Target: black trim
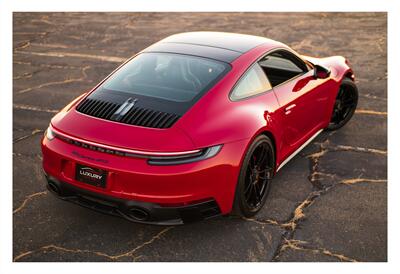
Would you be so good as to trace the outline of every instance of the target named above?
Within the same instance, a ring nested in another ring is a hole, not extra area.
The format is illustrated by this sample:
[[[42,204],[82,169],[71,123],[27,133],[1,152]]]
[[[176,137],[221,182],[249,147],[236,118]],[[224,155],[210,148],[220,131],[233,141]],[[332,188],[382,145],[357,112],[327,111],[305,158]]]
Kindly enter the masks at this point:
[[[231,63],[243,53],[235,51],[218,47],[213,47],[204,45],[200,45],[185,43],[163,42],[159,42],[145,49],[143,52],[150,52],[171,53],[187,55],[211,59],[227,63]]]
[[[228,48],[229,47],[216,46],[212,45],[198,44],[187,42],[167,42],[163,41],[162,43],[168,43],[177,44],[182,45],[180,44],[190,45],[206,47],[214,48],[219,49],[231,51],[236,52],[241,54],[244,52],[236,50]]]
[[[270,54],[271,54],[276,51],[285,50],[293,54],[298,58],[305,63],[306,63],[296,52],[289,48],[288,48],[278,47],[280,48],[275,48],[268,51],[264,53],[255,61],[251,64],[249,66],[236,82],[231,89],[228,95],[229,100],[233,102],[236,102],[259,96],[271,91],[273,91],[274,86],[270,89],[251,96],[238,99],[235,100],[231,98],[231,95],[235,88],[241,80],[253,66],[265,57]],[[305,74],[306,72],[304,73],[299,75],[287,81],[280,84],[281,85],[298,77]],[[310,70],[311,69],[307,66],[308,69]],[[267,76],[268,81],[270,81]]]
[[[165,43],[190,44],[217,48],[221,48],[242,53],[244,53],[262,44],[267,43],[280,43],[278,42],[264,37],[245,34],[223,32],[201,31],[196,32],[189,32],[172,35],[160,41],[160,43]]]
[[[92,99],[90,95],[82,101],[75,109],[79,112],[94,117],[121,123],[145,127],[152,128],[157,128],[161,129],[166,128],[170,128],[175,122],[179,120],[180,116],[174,113],[170,113],[152,109],[140,107],[134,107],[134,102],[138,101],[137,97],[134,101],[131,97],[121,104],[111,102],[98,99]]]
[[[212,199],[205,201],[185,206],[173,207],[164,207],[157,204],[130,200],[126,200],[100,194],[79,188],[67,183],[62,182],[51,176],[45,174],[47,181],[47,187],[49,191],[57,197],[63,200],[106,214],[125,218],[130,221],[139,223],[161,225],[179,225],[216,217],[221,215],[221,211],[216,201]]]

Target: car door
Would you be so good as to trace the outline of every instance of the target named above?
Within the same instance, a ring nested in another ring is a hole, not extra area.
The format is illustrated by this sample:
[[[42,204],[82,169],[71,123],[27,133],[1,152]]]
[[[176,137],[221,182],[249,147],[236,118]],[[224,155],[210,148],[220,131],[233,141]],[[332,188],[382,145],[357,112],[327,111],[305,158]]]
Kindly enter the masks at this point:
[[[293,53],[286,50],[279,50],[271,53],[264,57],[259,63],[270,82],[273,87],[274,92],[280,105],[279,113],[282,118],[284,130],[284,141],[286,145],[283,154],[287,157],[313,135],[316,129],[320,126],[325,114],[328,100],[327,93],[320,88],[319,81],[315,79],[313,69],[297,56]]]

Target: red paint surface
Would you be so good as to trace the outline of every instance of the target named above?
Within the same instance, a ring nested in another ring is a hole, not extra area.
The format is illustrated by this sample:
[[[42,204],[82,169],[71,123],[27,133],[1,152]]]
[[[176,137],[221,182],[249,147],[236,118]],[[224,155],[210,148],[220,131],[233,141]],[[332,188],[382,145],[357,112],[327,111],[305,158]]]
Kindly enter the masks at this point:
[[[328,125],[340,82],[345,74],[350,71],[343,57],[316,58],[302,57],[329,67],[332,72],[328,79],[314,79],[311,71],[274,89],[254,97],[233,102],[228,98],[232,88],[249,66],[275,47],[287,47],[278,43],[260,45],[244,54],[231,63],[232,70],[210,90],[181,118],[170,129],[155,129],[117,123],[88,116],[76,111],[75,106],[84,96],[75,101],[54,117],[51,122],[52,126],[59,131],[74,137],[106,145],[136,150],[156,152],[168,152],[192,150],[222,144],[222,150],[213,158],[198,162],[173,166],[150,166],[145,159],[124,157],[93,151],[68,144],[56,138],[51,141],[44,138],[42,144],[44,170],[49,174],[63,181],[91,191],[120,198],[164,204],[172,204],[214,198],[219,205],[223,214],[231,211],[240,166],[247,148],[255,137],[264,132],[268,132],[274,139],[276,154],[276,167],[315,133]],[[78,182],[74,178],[76,162],[109,171],[106,190]],[[294,104],[296,104],[289,112],[286,108]],[[76,155],[85,155],[84,159]]]

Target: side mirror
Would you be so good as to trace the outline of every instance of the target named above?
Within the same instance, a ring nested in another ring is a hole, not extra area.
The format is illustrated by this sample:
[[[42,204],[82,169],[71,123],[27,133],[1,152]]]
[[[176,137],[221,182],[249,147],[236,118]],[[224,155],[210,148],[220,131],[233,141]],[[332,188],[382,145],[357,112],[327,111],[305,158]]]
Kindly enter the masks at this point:
[[[317,79],[325,79],[329,77],[331,72],[330,69],[327,68],[321,65],[314,65],[314,78]]]

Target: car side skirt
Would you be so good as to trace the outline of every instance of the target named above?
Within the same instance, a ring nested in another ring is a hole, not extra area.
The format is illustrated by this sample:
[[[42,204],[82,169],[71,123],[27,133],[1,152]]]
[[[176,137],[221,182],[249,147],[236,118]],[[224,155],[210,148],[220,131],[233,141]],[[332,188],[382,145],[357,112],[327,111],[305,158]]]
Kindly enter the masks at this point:
[[[294,157],[306,146],[314,139],[324,130],[322,129],[321,129],[318,131],[305,142],[295,151],[282,162],[277,169],[276,173],[277,172],[286,164]]]

